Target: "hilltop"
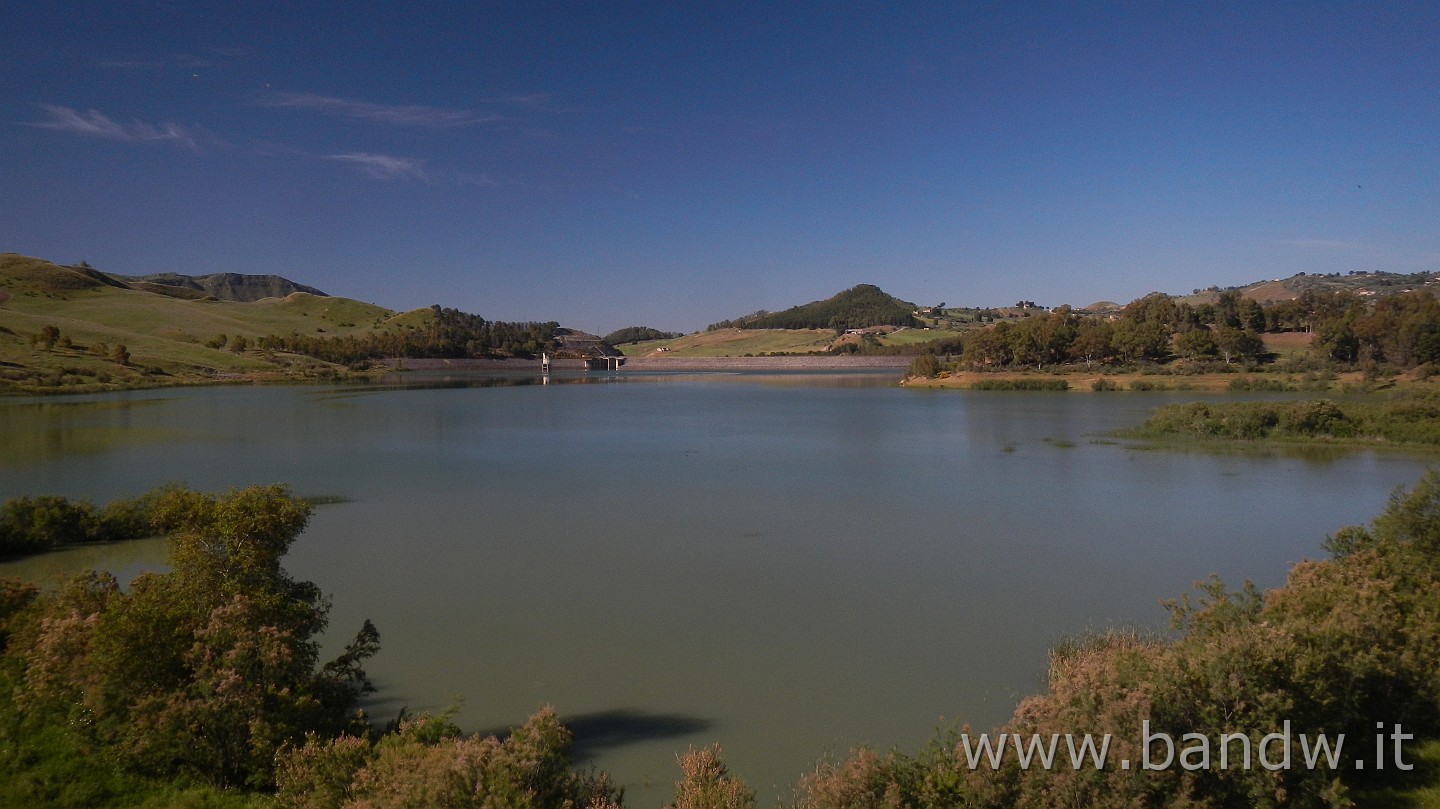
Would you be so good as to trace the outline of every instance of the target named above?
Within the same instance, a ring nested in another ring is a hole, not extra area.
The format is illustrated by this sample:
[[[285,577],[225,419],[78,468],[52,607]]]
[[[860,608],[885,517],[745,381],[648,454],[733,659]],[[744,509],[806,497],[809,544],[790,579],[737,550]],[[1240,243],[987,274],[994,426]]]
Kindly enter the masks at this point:
[[[735,319],[712,324],[707,331],[729,328],[750,329],[828,329],[840,331],[882,326],[911,327],[921,325],[914,315],[917,306],[884,293],[879,287],[869,284],[860,284],[823,300],[795,306],[781,312],[772,313],[761,311]]]

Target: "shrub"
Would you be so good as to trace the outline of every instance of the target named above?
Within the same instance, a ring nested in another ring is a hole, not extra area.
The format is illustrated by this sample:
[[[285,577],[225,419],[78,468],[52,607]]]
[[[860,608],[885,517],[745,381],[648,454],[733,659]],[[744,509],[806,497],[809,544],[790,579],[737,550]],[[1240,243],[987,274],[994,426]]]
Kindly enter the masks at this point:
[[[939,375],[941,368],[939,361],[934,354],[920,354],[912,360],[905,374],[910,377],[916,377],[933,378]]]
[[[1063,379],[1022,378],[1016,379],[979,380],[970,385],[970,390],[1005,391],[1064,391],[1069,389],[1069,382]]]

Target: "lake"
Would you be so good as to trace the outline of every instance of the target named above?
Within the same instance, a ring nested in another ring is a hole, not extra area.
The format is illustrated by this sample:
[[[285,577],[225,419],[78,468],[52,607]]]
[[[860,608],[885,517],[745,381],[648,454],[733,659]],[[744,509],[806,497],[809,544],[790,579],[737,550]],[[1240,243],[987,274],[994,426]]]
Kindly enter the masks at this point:
[[[293,575],[314,581],[334,598],[328,646],[337,651],[368,616],[381,631],[382,650],[368,667],[380,690],[369,706],[376,718],[463,703],[458,721],[469,730],[502,730],[550,703],[577,729],[579,757],[612,771],[637,806],[668,800],[679,751],[719,741],[731,766],[770,804],[827,752],[842,755],[855,743],[915,750],[944,722],[964,720],[983,730],[1007,718],[1019,697],[1042,688],[1047,649],[1064,636],[1119,625],[1164,629],[1168,618],[1159,604],[1210,574],[1273,588],[1294,560],[1319,556],[1326,533],[1372,518],[1396,486],[1414,484],[1426,466],[1419,457],[1361,452],[1326,457],[1143,450],[1103,437],[1163,403],[1202,398],[1194,393],[1015,393],[901,389],[889,373],[600,374],[539,380],[485,376],[411,376],[401,385],[177,388],[79,397],[0,400],[0,497],[54,493],[102,502],[177,480],[203,490],[285,481],[300,495],[342,497],[348,502],[321,506],[286,561]],[[52,580],[92,565],[132,573],[164,564],[163,542],[142,541],[5,563],[0,573]]]

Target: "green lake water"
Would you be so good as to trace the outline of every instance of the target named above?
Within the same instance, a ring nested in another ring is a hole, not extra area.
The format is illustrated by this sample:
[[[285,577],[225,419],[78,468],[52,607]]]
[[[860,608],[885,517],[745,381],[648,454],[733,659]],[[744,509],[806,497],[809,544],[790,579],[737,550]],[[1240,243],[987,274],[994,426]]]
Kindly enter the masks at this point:
[[[485,731],[517,724],[542,704],[553,704],[576,728],[579,756],[613,772],[638,807],[666,801],[685,747],[720,742],[730,764],[770,805],[824,754],[863,744],[914,750],[944,721],[964,720],[983,730],[1005,719],[1021,696],[1041,689],[1047,648],[1066,635],[1121,624],[1163,629],[1167,618],[1159,603],[1211,574],[1276,587],[1290,562],[1318,556],[1326,533],[1373,517],[1396,486],[1413,484],[1426,467],[1417,457],[1361,452],[1325,457],[1142,450],[1103,438],[1104,432],[1138,423],[1152,407],[1198,394],[1003,393],[899,389],[893,372],[862,374],[626,374],[555,378],[549,386],[495,377],[408,377],[405,385],[202,388],[53,399],[0,399],[0,497],[51,493],[104,501],[177,480],[203,490],[285,481],[300,495],[346,498],[319,508],[286,562],[293,574],[315,581],[334,598],[329,644],[337,650],[368,616],[382,632],[382,651],[368,666],[379,688],[371,714],[443,709],[460,697],[462,726]],[[143,541],[0,564],[0,574],[52,580],[93,565],[129,574],[164,563],[163,541]]]

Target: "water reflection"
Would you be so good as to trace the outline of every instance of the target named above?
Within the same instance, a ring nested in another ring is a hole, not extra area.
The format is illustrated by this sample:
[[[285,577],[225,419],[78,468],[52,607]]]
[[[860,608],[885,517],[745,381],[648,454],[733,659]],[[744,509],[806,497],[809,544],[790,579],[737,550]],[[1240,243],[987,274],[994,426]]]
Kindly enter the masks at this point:
[[[173,400],[159,397],[137,398],[117,394],[117,398],[27,399],[0,402],[4,428],[0,441],[0,463],[27,463],[79,454],[94,455],[114,450],[124,446],[166,441],[176,437],[179,431],[166,425],[138,420],[135,416],[163,408]]]
[[[0,576],[14,577],[49,588],[58,587],[71,579],[79,572],[91,570],[104,570],[113,573],[123,587],[142,572],[160,572],[167,569],[168,540],[157,537],[130,541],[73,546],[50,552],[18,558],[0,558]]]

